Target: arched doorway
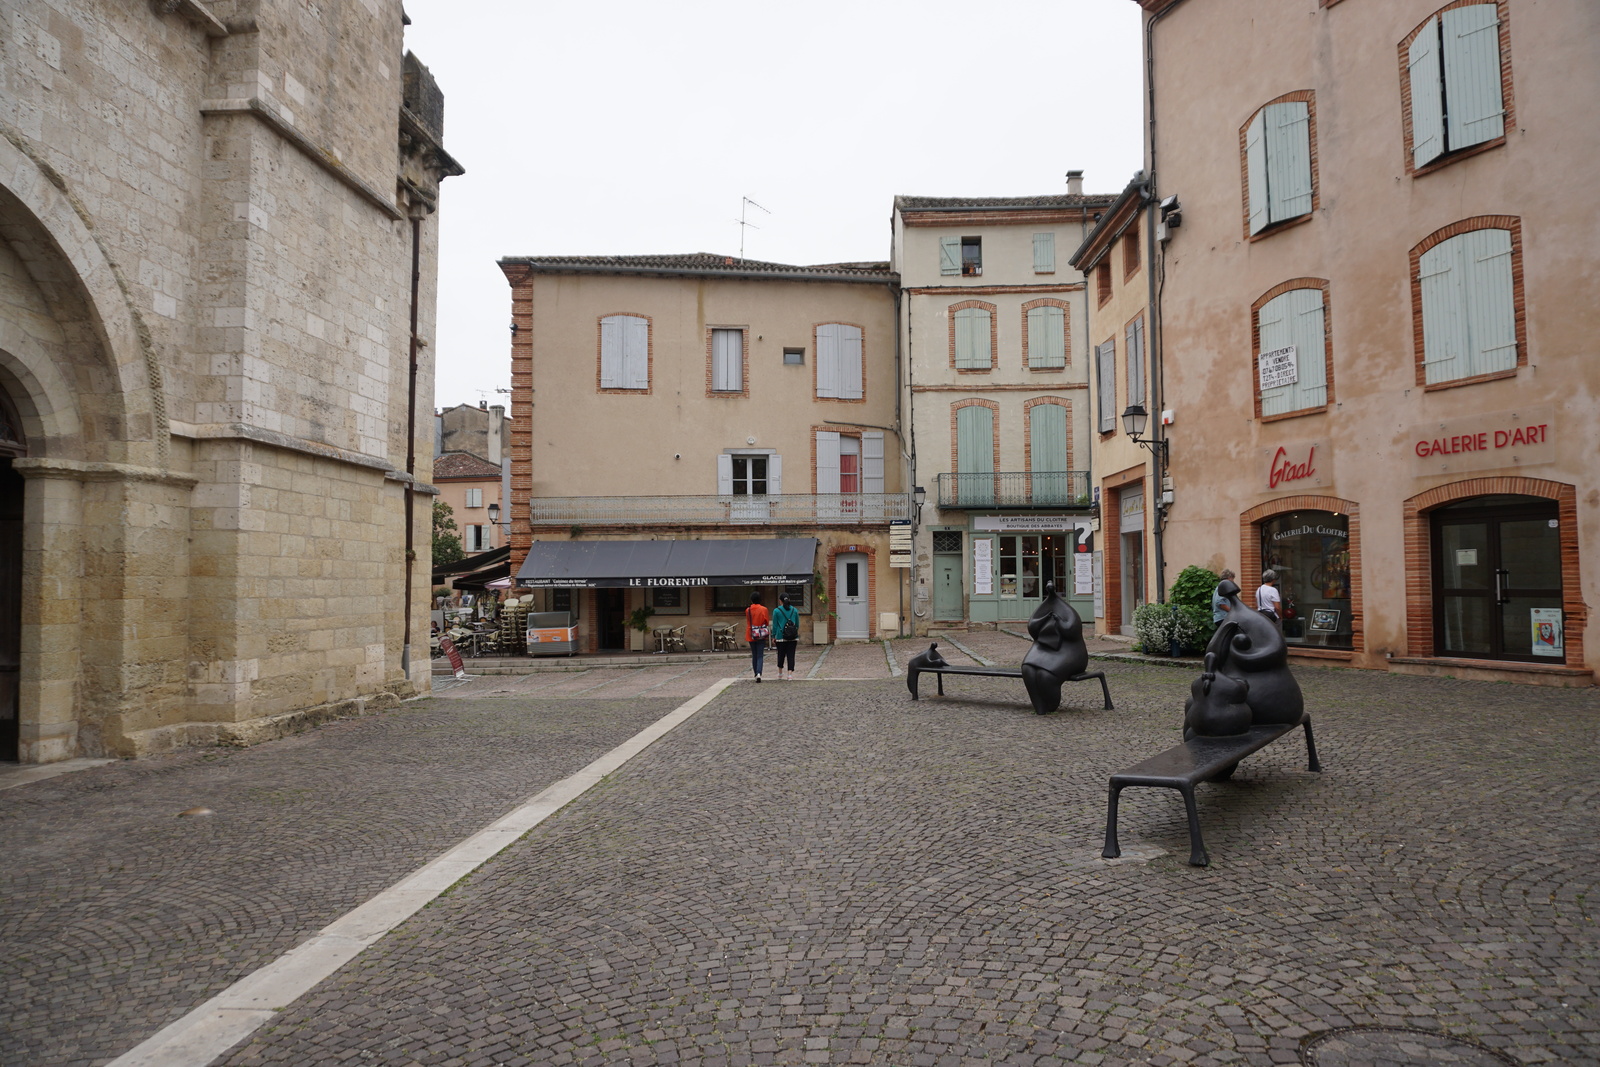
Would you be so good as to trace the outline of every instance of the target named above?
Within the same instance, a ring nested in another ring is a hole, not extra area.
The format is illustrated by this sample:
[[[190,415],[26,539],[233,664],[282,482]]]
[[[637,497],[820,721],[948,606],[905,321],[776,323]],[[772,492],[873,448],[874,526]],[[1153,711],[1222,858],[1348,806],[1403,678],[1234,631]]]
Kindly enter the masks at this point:
[[[24,480],[13,466],[13,459],[27,455],[25,436],[15,406],[4,392],[0,390],[0,761],[17,761],[19,754],[21,615],[24,498]]]

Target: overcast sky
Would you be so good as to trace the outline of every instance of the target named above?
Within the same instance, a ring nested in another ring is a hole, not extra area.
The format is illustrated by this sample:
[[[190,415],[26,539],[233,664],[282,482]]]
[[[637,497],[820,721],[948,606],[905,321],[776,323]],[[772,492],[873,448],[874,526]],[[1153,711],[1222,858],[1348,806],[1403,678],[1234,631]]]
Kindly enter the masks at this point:
[[[1087,192],[1118,193],[1140,165],[1140,8],[1131,0],[863,0],[785,4],[727,0],[553,2],[541,0],[407,0],[407,45],[431,69],[446,95],[445,144],[467,171],[443,187],[436,404],[497,402],[509,382],[509,289],[496,263],[503,256],[739,252],[741,202],[746,196],[771,212],[748,207],[745,256],[797,264],[888,259],[893,195],[1002,196],[1065,192],[1065,171],[1082,168]]]

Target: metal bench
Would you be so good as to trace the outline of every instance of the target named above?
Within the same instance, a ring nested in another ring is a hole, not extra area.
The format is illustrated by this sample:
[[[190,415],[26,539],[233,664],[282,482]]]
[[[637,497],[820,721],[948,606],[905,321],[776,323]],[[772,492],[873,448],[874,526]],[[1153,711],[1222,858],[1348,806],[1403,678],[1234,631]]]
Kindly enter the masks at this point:
[[[907,665],[907,686],[913,700],[919,699],[918,680],[921,673],[934,673],[937,677],[938,695],[944,696],[943,676],[947,674],[1001,677],[1023,679],[1022,671],[1018,668],[1003,668],[952,666],[946,663],[936,654],[937,642],[931,644],[928,651],[912,658]],[[1071,675],[1065,681],[1082,681],[1098,679],[1102,686],[1105,710],[1113,710],[1113,704],[1104,672],[1097,671]]]
[[[1208,852],[1204,849],[1193,790],[1199,782],[1229,779],[1241,760],[1300,727],[1304,728],[1309,771],[1320,772],[1321,768],[1316,753],[1310,715],[1303,715],[1299,723],[1253,726],[1244,734],[1228,737],[1196,737],[1112,775],[1110,779],[1106,832],[1102,858],[1115,859],[1121,855],[1118,839],[1118,807],[1120,791],[1132,785],[1176,789],[1182,794],[1186,807],[1191,847],[1190,866],[1209,866]]]

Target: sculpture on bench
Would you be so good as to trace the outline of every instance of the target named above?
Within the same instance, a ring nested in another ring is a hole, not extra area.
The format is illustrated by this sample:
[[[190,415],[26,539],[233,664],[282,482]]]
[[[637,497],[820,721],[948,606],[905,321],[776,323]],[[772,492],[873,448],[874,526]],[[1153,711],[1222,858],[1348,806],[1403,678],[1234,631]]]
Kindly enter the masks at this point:
[[[1304,714],[1304,696],[1288,665],[1288,645],[1273,620],[1241,603],[1239,586],[1226,579],[1217,586],[1217,594],[1231,605],[1226,619],[1213,636],[1206,650],[1205,672],[1195,683],[1184,713],[1184,736],[1234,736],[1247,732],[1250,726],[1299,724]],[[1242,702],[1249,709],[1249,716],[1241,726],[1237,712],[1227,710],[1229,705]]]
[[[1027,629],[1034,642],[1021,661],[1021,676],[1035,710],[1042,715],[1059,708],[1063,682],[1082,674],[1090,660],[1083,637],[1081,617],[1065,599],[1056,594],[1053,582],[1046,581],[1044,588],[1044,600],[1027,623]]]

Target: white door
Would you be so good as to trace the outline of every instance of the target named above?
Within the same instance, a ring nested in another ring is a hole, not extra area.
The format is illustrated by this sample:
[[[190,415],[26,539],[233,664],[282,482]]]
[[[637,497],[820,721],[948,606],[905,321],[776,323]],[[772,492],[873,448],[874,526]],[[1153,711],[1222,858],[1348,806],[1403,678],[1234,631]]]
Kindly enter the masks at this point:
[[[839,554],[836,559],[837,637],[841,639],[865,639],[870,637],[868,612],[867,559],[863,553]]]

